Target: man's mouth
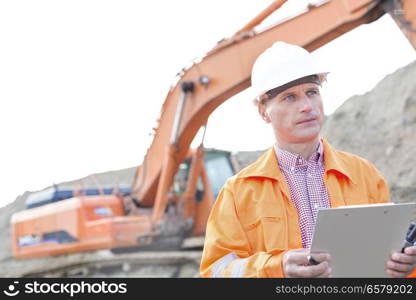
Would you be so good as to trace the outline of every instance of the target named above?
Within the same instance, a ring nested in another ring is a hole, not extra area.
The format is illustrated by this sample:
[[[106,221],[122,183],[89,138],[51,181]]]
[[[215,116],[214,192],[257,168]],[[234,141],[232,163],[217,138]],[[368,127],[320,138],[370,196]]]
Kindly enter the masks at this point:
[[[307,118],[297,122],[296,124],[298,125],[301,124],[306,124],[317,120],[317,118],[315,117],[311,118]]]

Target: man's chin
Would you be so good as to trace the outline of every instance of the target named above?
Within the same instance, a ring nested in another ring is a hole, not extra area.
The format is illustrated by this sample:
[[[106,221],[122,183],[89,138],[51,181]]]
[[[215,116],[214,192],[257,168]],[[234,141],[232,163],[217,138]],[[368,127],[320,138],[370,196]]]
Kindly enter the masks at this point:
[[[316,141],[319,140],[320,134],[319,136],[320,131],[313,131],[315,132],[306,133],[299,135],[294,139],[296,144],[302,144],[311,143]]]

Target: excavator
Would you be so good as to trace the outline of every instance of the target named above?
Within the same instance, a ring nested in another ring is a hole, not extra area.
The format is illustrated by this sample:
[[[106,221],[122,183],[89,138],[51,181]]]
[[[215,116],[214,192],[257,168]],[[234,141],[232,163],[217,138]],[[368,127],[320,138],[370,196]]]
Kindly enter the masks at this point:
[[[130,249],[171,249],[181,246],[185,238],[203,236],[211,205],[225,180],[236,172],[229,152],[203,148],[203,141],[197,149],[190,149],[190,145],[200,129],[205,129],[209,117],[216,108],[232,96],[249,87],[251,68],[258,55],[278,40],[298,45],[312,51],[363,24],[374,22],[388,12],[412,45],[416,48],[416,0],[328,0],[308,5],[307,9],[297,15],[260,30],[256,27],[284,4],[288,0],[279,0],[272,3],[246,25],[229,38],[222,40],[204,56],[179,72],[164,101],[152,141],[141,166],[137,167],[133,182],[128,193],[100,193],[93,195],[73,195],[69,198],[37,205],[16,213],[11,217],[13,255],[19,259],[48,256],[100,249],[112,249],[115,253]]]

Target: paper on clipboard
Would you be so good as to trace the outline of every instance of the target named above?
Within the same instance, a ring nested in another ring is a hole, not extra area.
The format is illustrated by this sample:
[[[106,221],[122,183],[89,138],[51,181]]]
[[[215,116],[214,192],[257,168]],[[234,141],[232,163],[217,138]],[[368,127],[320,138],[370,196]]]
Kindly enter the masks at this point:
[[[392,250],[400,249],[404,241],[405,235],[410,223],[416,212],[416,203],[387,203],[378,204],[347,206],[335,208],[319,209],[311,247],[311,253],[325,251],[331,254],[331,265],[333,277],[387,277],[385,270],[387,261]]]

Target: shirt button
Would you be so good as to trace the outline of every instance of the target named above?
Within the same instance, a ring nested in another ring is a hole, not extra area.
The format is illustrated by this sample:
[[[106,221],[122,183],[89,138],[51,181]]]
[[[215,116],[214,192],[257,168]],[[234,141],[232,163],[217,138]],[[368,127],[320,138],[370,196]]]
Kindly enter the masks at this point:
[[[313,175],[311,174],[306,175],[310,178],[313,178]]]
[[[294,171],[295,169],[295,167],[291,167],[291,171]]]

